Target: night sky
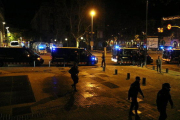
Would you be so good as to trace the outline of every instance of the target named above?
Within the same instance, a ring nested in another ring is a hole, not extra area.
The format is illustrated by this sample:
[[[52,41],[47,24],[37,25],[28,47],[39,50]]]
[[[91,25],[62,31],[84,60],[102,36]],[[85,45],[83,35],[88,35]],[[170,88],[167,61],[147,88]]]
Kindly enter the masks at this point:
[[[4,4],[5,12],[5,21],[10,24],[16,27],[25,28],[30,24],[30,22],[38,9],[39,6],[41,2],[41,0],[28,0],[30,1],[23,0],[25,1],[19,0],[2,0]],[[104,0],[105,6],[106,17],[105,19],[110,23],[122,18],[122,15],[125,15],[129,17],[129,18],[133,18],[133,16],[136,16],[144,20],[146,19],[146,0],[122,0],[121,2],[112,0]],[[163,17],[177,15],[180,13],[180,9],[179,4],[180,6],[180,0],[149,0],[148,19],[154,19],[159,20]],[[165,2],[162,1],[167,1]]]

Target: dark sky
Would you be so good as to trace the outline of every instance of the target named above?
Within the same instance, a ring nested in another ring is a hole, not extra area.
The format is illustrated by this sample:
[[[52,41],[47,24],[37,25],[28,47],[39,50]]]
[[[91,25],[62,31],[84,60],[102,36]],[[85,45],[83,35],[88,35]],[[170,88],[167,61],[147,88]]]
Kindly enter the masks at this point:
[[[27,0],[29,1],[23,0],[2,0],[4,4],[4,8],[5,20],[6,22],[16,27],[19,27],[24,28],[29,27],[30,22],[33,17],[34,16],[36,11],[37,11],[40,4],[40,0]]]
[[[4,4],[5,10],[5,18],[7,23],[14,25],[17,27],[21,27],[24,28],[29,26],[30,22],[38,8],[41,2],[41,0],[2,0]],[[134,16],[140,17],[140,18],[145,20],[146,16],[146,1],[148,0],[122,0],[118,1],[112,0],[104,0],[107,20],[110,22],[114,19],[118,20],[118,19],[122,18],[122,15],[127,16],[130,18]],[[149,0],[148,18],[151,19],[153,18],[159,20],[163,17],[169,16],[178,15],[180,11],[180,6],[179,8],[180,2],[180,0]],[[169,2],[161,2],[163,1],[171,1]]]

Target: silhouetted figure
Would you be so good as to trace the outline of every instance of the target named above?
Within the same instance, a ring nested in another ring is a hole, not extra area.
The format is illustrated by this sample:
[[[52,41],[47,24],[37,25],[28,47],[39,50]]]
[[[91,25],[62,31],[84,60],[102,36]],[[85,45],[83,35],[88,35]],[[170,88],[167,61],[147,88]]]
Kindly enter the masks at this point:
[[[139,106],[137,100],[138,93],[139,91],[143,98],[144,98],[143,92],[142,91],[140,87],[140,77],[137,76],[135,82],[131,84],[130,88],[128,92],[128,99],[129,101],[131,97],[132,102],[131,103],[129,114],[129,115],[133,115],[133,112],[132,111],[135,106],[135,114],[138,115],[137,112]]]
[[[102,52],[102,56],[101,59],[102,57],[101,67],[105,67],[105,54],[106,53]]]
[[[159,120],[165,120],[167,118],[166,109],[168,101],[170,102],[171,106],[172,109],[173,107],[173,102],[171,98],[170,92],[170,88],[171,88],[169,83],[165,83],[162,85],[162,89],[158,92],[156,101],[157,105],[157,108],[160,113]]]
[[[69,72],[71,75],[71,77],[74,83],[71,85],[74,89],[74,91],[78,91],[76,89],[76,84],[78,83],[79,77],[78,79],[78,74],[79,72],[78,67],[76,62],[75,61],[73,66],[69,71]]]
[[[156,61],[157,68],[157,72],[160,72],[161,74],[161,68],[162,62],[159,55],[158,58]]]
[[[143,67],[144,65],[144,56],[141,52],[140,54],[140,66]]]

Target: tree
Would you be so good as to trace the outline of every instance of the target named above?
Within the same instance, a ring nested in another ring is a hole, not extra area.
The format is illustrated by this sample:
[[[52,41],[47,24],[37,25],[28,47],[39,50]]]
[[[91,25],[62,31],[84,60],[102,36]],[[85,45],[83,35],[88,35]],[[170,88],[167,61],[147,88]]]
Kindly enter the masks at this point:
[[[94,4],[95,3],[97,3],[97,1],[93,1],[89,2],[88,0],[63,0],[60,2],[64,5],[63,6],[62,10],[65,16],[65,18],[68,22],[67,23],[68,28],[69,26],[69,31],[72,36],[76,41],[76,47],[79,47],[79,42],[81,41],[80,37],[82,37],[90,27],[90,23],[89,6],[94,6],[94,8],[96,8]]]

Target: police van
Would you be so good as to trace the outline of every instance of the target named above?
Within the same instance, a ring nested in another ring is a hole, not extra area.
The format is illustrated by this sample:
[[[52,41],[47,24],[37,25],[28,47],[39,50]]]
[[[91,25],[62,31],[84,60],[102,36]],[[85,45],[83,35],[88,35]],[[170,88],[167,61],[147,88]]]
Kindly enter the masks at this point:
[[[89,51],[83,48],[71,47],[53,47],[51,51],[51,62],[52,64],[63,65],[72,65],[76,60],[77,58],[78,64],[79,65],[94,65],[98,63],[98,58],[90,53]]]
[[[122,65],[133,64],[133,62],[139,62],[139,59],[141,58],[137,57],[141,54],[145,57],[142,58],[146,57],[143,55],[145,55],[145,51],[143,49],[137,48],[129,48],[117,46],[115,46],[112,50],[112,57],[111,59],[112,61],[117,63],[118,64]],[[147,64],[149,64],[153,63],[153,59],[148,55],[146,56],[147,58]]]
[[[27,64],[33,66],[35,63],[35,65],[39,65],[43,64],[44,60],[37,54],[30,49],[29,48],[21,47],[0,47],[0,67],[5,66],[3,65],[16,64],[21,64],[19,65]]]
[[[179,62],[180,50],[180,49],[176,49],[171,47],[167,47],[167,48],[163,50],[163,58],[162,56],[164,62],[165,61],[167,63],[175,63],[175,64]]]

